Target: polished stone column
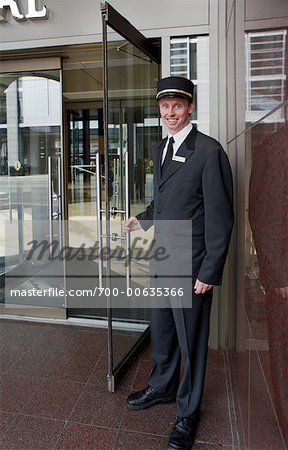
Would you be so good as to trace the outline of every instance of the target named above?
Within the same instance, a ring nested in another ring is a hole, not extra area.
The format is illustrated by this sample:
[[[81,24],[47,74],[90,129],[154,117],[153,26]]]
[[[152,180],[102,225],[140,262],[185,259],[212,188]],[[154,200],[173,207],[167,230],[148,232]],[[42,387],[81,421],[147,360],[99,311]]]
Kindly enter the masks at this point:
[[[260,272],[259,279],[265,291],[269,349],[276,413],[284,436],[288,439],[288,124],[276,123],[272,125],[263,124],[261,131],[265,137],[252,148],[252,164],[249,195],[249,218],[254,240]]]

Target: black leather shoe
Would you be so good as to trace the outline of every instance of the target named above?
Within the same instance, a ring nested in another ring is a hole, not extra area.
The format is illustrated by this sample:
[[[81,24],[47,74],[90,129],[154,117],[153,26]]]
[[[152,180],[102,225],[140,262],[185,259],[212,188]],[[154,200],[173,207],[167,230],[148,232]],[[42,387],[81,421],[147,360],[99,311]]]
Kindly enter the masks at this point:
[[[199,422],[200,418],[199,414],[189,417],[178,417],[173,427],[168,443],[168,450],[189,450],[193,447],[195,440],[197,427]]]
[[[157,393],[152,386],[148,386],[141,390],[136,392],[129,395],[127,399],[127,406],[129,410],[140,410],[148,408],[156,404],[161,403],[163,404],[175,402],[175,395],[166,396],[162,394]]]

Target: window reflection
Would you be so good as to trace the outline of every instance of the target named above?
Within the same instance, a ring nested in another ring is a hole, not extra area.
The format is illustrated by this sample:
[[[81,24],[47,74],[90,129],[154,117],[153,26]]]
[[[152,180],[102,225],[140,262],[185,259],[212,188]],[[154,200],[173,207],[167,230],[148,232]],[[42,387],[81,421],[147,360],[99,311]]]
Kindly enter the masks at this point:
[[[1,236],[0,247],[1,271],[5,272],[23,260],[28,241],[35,238],[35,233],[46,235],[46,228],[41,230],[39,224],[31,228],[31,221],[44,220],[48,218],[48,176],[48,156],[55,156],[60,155],[61,147],[60,129],[61,123],[61,91],[59,79],[59,70],[38,72],[33,75],[28,73],[3,74],[0,78],[0,180],[1,204],[1,221],[6,224],[6,233]],[[53,189],[57,191],[57,173],[52,174]]]
[[[171,54],[170,72],[171,76],[181,76],[192,80],[195,86],[194,93],[194,102],[196,107],[193,111],[191,119],[200,131],[209,134],[209,63],[209,36],[189,37],[172,38],[170,42],[170,56]]]
[[[287,30],[278,30],[280,31],[259,32],[247,33],[245,37],[246,51],[246,122],[255,122],[278,106],[284,101],[286,76],[285,71],[285,59]],[[270,115],[265,122],[273,122],[276,120],[283,119],[283,110],[279,109],[274,115]]]

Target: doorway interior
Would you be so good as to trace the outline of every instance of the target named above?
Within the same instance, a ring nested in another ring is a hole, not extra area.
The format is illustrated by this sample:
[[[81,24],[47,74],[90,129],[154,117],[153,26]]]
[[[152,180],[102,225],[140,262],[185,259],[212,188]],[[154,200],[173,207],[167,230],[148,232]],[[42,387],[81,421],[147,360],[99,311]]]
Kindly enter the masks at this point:
[[[117,298],[107,294],[99,300],[95,296],[75,295],[76,291],[107,287],[125,292],[129,288],[140,290],[149,285],[149,273],[148,262],[134,258],[133,242],[122,234],[121,223],[128,215],[140,212],[152,199],[153,164],[149,149],[160,137],[159,117],[154,98],[160,63],[159,41],[150,42],[108,4],[104,4],[102,11],[103,23],[103,43],[88,44],[45,49],[45,65],[39,63],[42,58],[23,60],[23,70],[16,73],[5,71],[1,75],[1,200],[1,210],[5,223],[5,242],[0,244],[4,254],[1,260],[4,278],[1,311],[8,313],[36,315],[43,317],[73,317],[97,320],[100,326],[108,327],[108,390],[113,391],[141,350],[148,336],[149,314],[145,304],[133,302],[134,298]],[[7,297],[8,287],[44,290],[55,288],[53,296],[39,298],[17,297],[17,302]],[[113,256],[107,260],[94,256],[97,245],[122,254],[122,259]],[[66,248],[65,258],[55,257],[53,245],[56,241],[59,250]],[[42,245],[34,251],[28,265],[27,256],[34,241]],[[145,235],[145,246],[149,248],[149,241],[153,235]],[[66,296],[60,297],[56,288],[64,291]],[[36,53],[41,56],[40,48]]]
[[[150,150],[153,143],[159,140],[160,133],[158,109],[155,103],[155,89],[159,71],[159,65],[131,43],[113,31],[110,35],[111,41],[107,42],[108,57],[106,61],[106,69],[109,74],[109,84],[106,94],[106,124],[105,120],[105,102],[98,100],[102,92],[96,92],[88,102],[86,92],[79,101],[80,93],[65,92],[66,85],[71,87],[71,83],[65,78],[76,70],[76,62],[64,64],[64,98],[66,131],[65,135],[67,158],[66,162],[67,212],[67,232],[69,245],[75,253],[81,248],[81,261],[67,262],[66,273],[67,287],[73,289],[77,286],[84,288],[107,287],[106,280],[110,279],[109,290],[125,292],[128,287],[139,292],[149,285],[149,265],[147,261],[140,261],[132,256],[127,265],[124,260],[113,256],[107,261],[91,259],[91,248],[105,247],[116,253],[121,251],[124,258],[131,246],[131,242],[127,242],[121,230],[121,222],[131,214],[135,215],[142,210],[153,198],[153,168]],[[135,306],[131,300],[111,297],[95,305],[95,298],[71,297],[67,298],[67,310],[70,317],[95,318],[110,323],[110,365],[111,381],[110,390],[114,389],[116,368],[122,371],[121,364],[127,361],[127,355],[137,354],[137,347],[148,337],[149,323],[149,310],[139,301]],[[149,247],[152,237],[152,232],[145,239],[145,246]],[[93,78],[97,77],[98,63],[94,62],[95,71]],[[144,241],[143,235],[137,239]],[[94,63],[90,62],[89,71]],[[82,71],[83,62],[78,70]]]

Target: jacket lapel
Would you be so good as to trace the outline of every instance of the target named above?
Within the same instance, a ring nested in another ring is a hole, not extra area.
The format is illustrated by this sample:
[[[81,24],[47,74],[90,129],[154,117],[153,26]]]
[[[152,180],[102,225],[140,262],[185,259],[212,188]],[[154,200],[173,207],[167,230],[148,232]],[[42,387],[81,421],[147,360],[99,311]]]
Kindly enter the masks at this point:
[[[169,178],[181,167],[182,167],[193,154],[195,151],[195,141],[197,133],[197,129],[194,125],[187,137],[177,150],[176,155],[180,157],[185,158],[185,162],[181,162],[173,160],[171,162],[165,173],[163,178],[161,180],[161,163],[159,160],[159,171],[158,176],[159,184],[163,183]],[[164,144],[162,148],[163,149],[166,142],[166,138]]]
[[[155,151],[154,162],[154,168],[156,181],[158,185],[160,184],[161,180],[161,163],[163,150],[167,141],[167,137],[160,142],[160,144],[156,147]]]

